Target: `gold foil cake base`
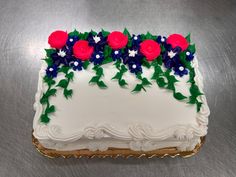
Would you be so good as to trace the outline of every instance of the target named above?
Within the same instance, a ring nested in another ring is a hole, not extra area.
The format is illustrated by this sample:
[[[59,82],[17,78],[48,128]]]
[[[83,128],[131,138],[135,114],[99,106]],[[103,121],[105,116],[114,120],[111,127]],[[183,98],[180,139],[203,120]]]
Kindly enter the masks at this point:
[[[201,137],[201,142],[198,144],[196,146],[192,151],[180,151],[176,149],[178,148],[172,147],[159,149],[151,151],[143,152],[145,151],[134,151],[129,149],[111,148],[105,151],[91,151],[87,149],[76,150],[70,151],[60,151],[43,147],[37,139],[32,135],[32,141],[38,151],[39,152],[43,155],[50,158],[61,157],[66,158],[73,157],[77,158],[86,157],[90,158],[97,157],[101,158],[110,157],[115,158],[120,157],[124,157],[126,158],[131,157],[135,157],[139,158],[144,157],[150,158],[155,157],[164,158],[165,156],[169,156],[173,158],[177,156],[180,156],[185,158],[190,157],[196,154],[204,143],[205,141],[205,137]]]

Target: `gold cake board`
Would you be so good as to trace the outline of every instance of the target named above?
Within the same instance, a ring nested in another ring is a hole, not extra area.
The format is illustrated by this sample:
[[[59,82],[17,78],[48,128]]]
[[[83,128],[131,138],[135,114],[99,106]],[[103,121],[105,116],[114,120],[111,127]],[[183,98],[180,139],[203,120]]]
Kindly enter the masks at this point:
[[[38,151],[39,152],[43,155],[50,158],[62,157],[65,158],[73,157],[77,158],[86,157],[90,158],[97,157],[101,158],[110,157],[114,158],[121,157],[129,158],[130,157],[136,157],[138,158],[145,157],[149,158],[156,157],[162,158],[166,156],[169,156],[173,158],[177,156],[183,157],[185,158],[190,157],[194,155],[199,151],[200,147],[204,144],[205,140],[205,136],[201,138],[201,142],[198,144],[196,146],[192,151],[182,151],[182,152],[178,150],[174,147],[166,148],[159,149],[151,151],[134,151],[129,149],[113,148],[109,148],[108,150],[104,151],[91,151],[87,149],[76,150],[70,151],[60,151],[43,147],[38,140],[32,134],[32,141]]]

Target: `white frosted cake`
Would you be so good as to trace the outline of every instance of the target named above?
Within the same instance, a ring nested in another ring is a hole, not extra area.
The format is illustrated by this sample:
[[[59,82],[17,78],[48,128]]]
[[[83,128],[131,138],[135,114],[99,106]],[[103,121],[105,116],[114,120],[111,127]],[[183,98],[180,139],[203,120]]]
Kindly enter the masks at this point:
[[[33,126],[33,136],[37,143],[39,149],[47,155],[46,151],[61,155],[78,155],[82,152],[90,155],[109,154],[116,155],[124,153],[131,154],[143,154],[174,153],[193,151],[201,142],[201,138],[207,134],[207,129],[209,110],[203,90],[202,77],[198,69],[198,63],[195,52],[195,45],[191,44],[190,35],[184,37],[178,34],[173,34],[168,37],[156,36],[149,33],[140,35],[132,35],[125,29],[123,33],[116,31],[110,33],[103,30],[99,33],[91,32],[80,33],[76,30],[70,33],[62,31],[55,31],[49,37],[48,42],[52,48],[46,50],[47,56],[44,60],[39,75],[38,87],[34,107],[36,111]]]

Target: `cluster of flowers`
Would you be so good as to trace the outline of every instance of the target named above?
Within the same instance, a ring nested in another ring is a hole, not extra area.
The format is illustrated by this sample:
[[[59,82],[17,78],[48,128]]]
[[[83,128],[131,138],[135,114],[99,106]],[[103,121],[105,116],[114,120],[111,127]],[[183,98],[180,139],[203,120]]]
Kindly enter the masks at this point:
[[[179,55],[180,52],[186,52],[186,58],[189,62],[194,58],[194,54],[187,50],[189,43],[182,35],[178,34],[172,34],[167,38],[163,36],[158,36],[154,39],[142,39],[142,35],[136,35],[128,36],[123,33],[118,31],[114,31],[106,35],[101,32],[97,34],[90,32],[86,38],[86,40],[79,38],[79,35],[71,35],[66,32],[62,31],[55,31],[48,37],[48,42],[51,47],[56,49],[55,52],[50,55],[53,61],[53,65],[47,68],[46,73],[49,77],[56,77],[59,65],[62,64],[69,66],[73,68],[73,70],[83,70],[83,64],[87,59],[95,65],[101,65],[105,59],[104,52],[105,45],[108,45],[112,50],[110,57],[114,60],[112,61],[120,60],[127,65],[131,73],[137,74],[142,72],[142,64],[144,59],[150,62],[154,60],[161,55],[164,63],[165,67],[169,69],[173,69],[176,75],[182,76],[189,73],[188,71],[180,60]],[[160,49],[164,46],[164,50]]]

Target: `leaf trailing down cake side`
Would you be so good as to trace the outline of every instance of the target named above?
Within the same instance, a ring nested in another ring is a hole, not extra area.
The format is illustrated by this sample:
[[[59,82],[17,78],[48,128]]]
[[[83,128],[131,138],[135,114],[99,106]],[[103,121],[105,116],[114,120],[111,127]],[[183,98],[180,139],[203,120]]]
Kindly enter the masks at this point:
[[[195,82],[195,71],[192,63],[196,50],[195,45],[191,43],[191,37],[189,33],[185,38],[179,34],[173,34],[167,37],[158,35],[154,35],[149,32],[145,34],[132,34],[125,28],[123,32],[116,31],[110,32],[103,29],[99,32],[94,31],[84,32],[80,32],[76,30],[68,33],[60,30],[52,32],[47,41],[52,48],[46,49],[46,58],[43,60],[47,63],[46,73],[44,81],[49,89],[43,94],[40,102],[45,108],[40,120],[45,123],[49,122],[51,113],[55,112],[56,108],[49,103],[50,97],[55,95],[57,91],[62,90],[65,97],[67,99],[73,96],[73,90],[69,88],[69,84],[73,79],[75,73],[92,68],[95,74],[87,83],[96,84],[99,88],[103,89],[108,87],[103,79],[104,73],[104,65],[112,62],[117,71],[115,75],[110,79],[116,81],[121,88],[128,88],[129,83],[123,77],[128,71],[137,78],[137,82],[135,86],[131,91],[137,93],[141,91],[147,91],[146,87],[151,87],[153,81],[161,88],[169,90],[173,93],[173,97],[178,100],[191,104],[195,104],[198,112],[202,104],[198,99],[202,94]],[[188,84],[190,82],[189,92],[191,96],[187,96],[176,90],[175,85],[178,81],[178,77],[189,76]],[[151,78],[144,77],[143,72],[144,67],[148,70],[152,68],[154,72]],[[57,84],[54,79],[59,73],[64,76]]]

